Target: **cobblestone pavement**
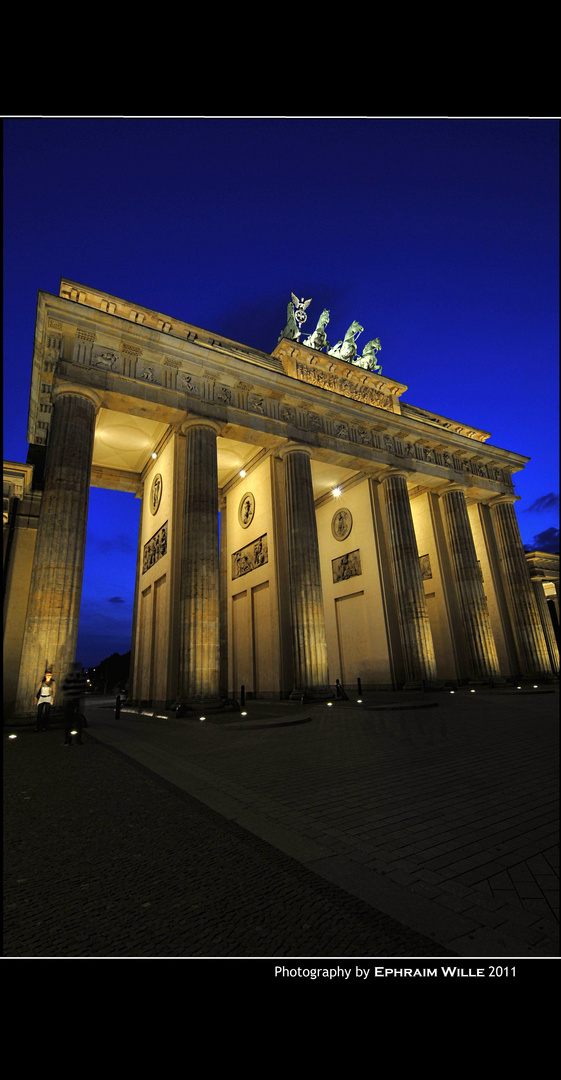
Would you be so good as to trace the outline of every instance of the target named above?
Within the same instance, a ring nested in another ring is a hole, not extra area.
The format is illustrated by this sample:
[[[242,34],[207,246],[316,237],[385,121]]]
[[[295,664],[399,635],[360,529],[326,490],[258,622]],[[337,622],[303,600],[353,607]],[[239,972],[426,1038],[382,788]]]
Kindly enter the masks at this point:
[[[166,781],[86,735],[84,746],[63,747],[61,730],[40,733],[20,730],[16,740],[5,739],[4,782],[4,957],[213,957],[446,956],[446,950],[339,888]]]
[[[20,731],[18,740],[5,740],[5,955],[146,956],[469,956],[486,957],[558,956],[558,693],[528,689],[424,696],[370,695],[365,707],[352,702],[309,707],[249,705],[247,719],[167,720],[123,710],[117,721],[112,708],[90,707],[86,746],[63,748],[59,731],[42,734]]]

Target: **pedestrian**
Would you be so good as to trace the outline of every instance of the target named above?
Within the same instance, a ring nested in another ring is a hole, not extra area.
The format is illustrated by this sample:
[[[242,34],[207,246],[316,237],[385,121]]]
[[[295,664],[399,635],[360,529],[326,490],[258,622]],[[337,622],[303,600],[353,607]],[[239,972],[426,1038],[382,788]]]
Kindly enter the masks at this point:
[[[54,702],[56,688],[51,669],[47,669],[37,690],[35,697],[35,703],[37,707],[36,731],[42,731],[49,730],[50,716],[50,710]]]
[[[62,688],[64,695],[64,745],[71,745],[73,732],[77,735],[76,743],[82,746],[82,732],[84,721],[81,709],[82,705],[81,699],[86,695],[87,681],[82,672],[82,666],[74,662],[64,681]]]

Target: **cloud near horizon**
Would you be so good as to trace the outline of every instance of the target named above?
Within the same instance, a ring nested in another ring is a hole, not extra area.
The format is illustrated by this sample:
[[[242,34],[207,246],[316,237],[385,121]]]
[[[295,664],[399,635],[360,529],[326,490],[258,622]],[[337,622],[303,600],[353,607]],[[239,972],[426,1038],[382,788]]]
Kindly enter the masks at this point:
[[[551,554],[559,554],[559,529],[551,527],[546,530],[534,536],[532,544],[524,544],[524,551],[540,551]]]
[[[559,496],[552,492],[551,492],[536,499],[530,506],[525,508],[524,512],[528,513],[532,512],[535,513],[557,511],[559,507]]]

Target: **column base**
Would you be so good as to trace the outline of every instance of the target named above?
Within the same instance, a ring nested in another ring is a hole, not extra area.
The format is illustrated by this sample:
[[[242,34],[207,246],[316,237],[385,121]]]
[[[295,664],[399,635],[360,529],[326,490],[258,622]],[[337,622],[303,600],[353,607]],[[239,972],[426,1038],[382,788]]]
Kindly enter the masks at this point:
[[[230,711],[235,712],[240,711],[239,703],[234,699],[211,698],[207,699],[183,701],[178,700],[170,707],[170,711],[175,712],[177,718],[188,717],[200,714],[202,710],[209,712]]]
[[[445,689],[445,683],[440,680],[422,680],[406,683],[400,688],[406,691],[415,691],[428,692]]]
[[[472,686],[486,687],[493,686],[501,686],[506,684],[506,679],[501,676],[493,676],[495,677],[469,679],[467,685]]]
[[[329,687],[322,688],[303,690],[294,689],[289,696],[288,701],[299,701],[304,704],[313,703],[320,703],[323,701],[327,701],[337,696]]]

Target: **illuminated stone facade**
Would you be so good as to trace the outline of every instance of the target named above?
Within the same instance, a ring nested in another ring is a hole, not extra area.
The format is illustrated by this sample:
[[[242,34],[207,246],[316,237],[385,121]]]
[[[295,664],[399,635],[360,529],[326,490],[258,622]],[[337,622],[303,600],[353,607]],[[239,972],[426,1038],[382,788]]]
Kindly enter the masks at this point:
[[[512,477],[529,459],[488,444],[489,433],[401,402],[407,387],[386,376],[282,336],[270,354],[64,279],[58,297],[39,292],[28,431],[30,458],[45,475],[41,494],[30,485],[29,466],[19,466],[36,525],[24,559],[21,508],[8,497],[4,523],[8,556],[8,649],[13,672],[8,697],[23,714],[47,661],[60,674],[75,657],[89,485],[133,492],[142,500],[132,650],[131,698],[155,708],[245,694],[272,699],[322,695],[339,680],[344,687],[395,688],[555,676],[559,658],[543,585],[555,587],[555,574],[531,574],[516,521]],[[16,596],[20,622],[12,614]]]

